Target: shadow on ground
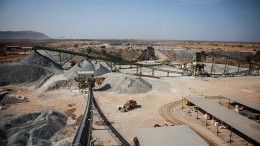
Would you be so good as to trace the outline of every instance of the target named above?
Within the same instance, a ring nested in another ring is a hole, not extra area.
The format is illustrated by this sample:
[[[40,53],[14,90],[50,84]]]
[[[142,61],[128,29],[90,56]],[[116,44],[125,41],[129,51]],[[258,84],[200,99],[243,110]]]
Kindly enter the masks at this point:
[[[100,88],[96,89],[93,90],[95,91],[106,91],[110,89],[111,89],[111,85],[110,84],[106,84]]]
[[[130,146],[130,145],[122,136],[113,126],[112,124],[109,124],[107,125],[109,128],[120,141],[121,143],[121,145],[126,146]],[[93,99],[93,103],[95,107],[97,110],[97,111],[101,117],[104,123],[110,123],[110,122],[106,117],[98,105],[94,97]]]

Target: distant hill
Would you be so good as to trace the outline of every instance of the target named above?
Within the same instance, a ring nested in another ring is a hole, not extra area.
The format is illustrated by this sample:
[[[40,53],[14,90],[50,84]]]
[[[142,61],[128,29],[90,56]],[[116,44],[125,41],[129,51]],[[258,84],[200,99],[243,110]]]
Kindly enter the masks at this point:
[[[43,33],[31,31],[0,31],[0,39],[26,39],[35,40],[39,40],[52,39]]]
[[[63,36],[60,36],[55,38],[53,39],[67,39],[67,38]]]

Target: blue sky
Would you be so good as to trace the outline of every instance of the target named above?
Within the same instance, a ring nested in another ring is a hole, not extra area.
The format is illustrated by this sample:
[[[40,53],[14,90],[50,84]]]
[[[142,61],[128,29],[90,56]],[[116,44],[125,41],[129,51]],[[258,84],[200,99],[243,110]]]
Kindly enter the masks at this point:
[[[227,41],[260,42],[260,0],[0,0],[0,31],[6,31],[10,30],[14,31],[27,30],[42,32],[51,37],[56,37],[63,36],[67,38],[105,39],[156,39],[179,40],[195,40],[218,41]]]

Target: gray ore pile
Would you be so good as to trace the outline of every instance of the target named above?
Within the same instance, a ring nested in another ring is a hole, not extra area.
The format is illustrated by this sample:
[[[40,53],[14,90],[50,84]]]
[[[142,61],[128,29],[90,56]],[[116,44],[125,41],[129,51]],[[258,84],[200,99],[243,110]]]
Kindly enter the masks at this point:
[[[18,99],[15,97],[5,96],[4,98],[0,99],[0,105],[14,104],[19,103],[29,102],[29,100],[27,99]]]
[[[9,85],[9,84],[32,83],[37,86],[39,86],[46,80],[55,74],[58,74],[63,72],[61,66],[60,66],[56,63],[50,59],[44,56],[37,52],[34,52],[29,56],[19,63],[6,64],[2,64],[0,67],[0,86]]]
[[[102,88],[96,89],[100,91],[105,90],[111,91],[119,93],[127,93],[131,94],[146,93],[152,90],[152,85],[140,77],[135,77],[125,76],[125,77],[110,75],[112,76],[106,77],[106,78],[101,85],[101,87]]]
[[[66,124],[67,119],[66,116],[58,112],[54,111],[42,111],[44,112],[36,113],[31,113],[22,115],[14,119],[7,123],[2,127],[0,129],[0,145],[6,145],[11,146],[15,145],[19,146],[28,145],[37,145],[48,146],[52,145],[52,143],[49,139],[53,137],[57,131],[58,131],[63,128]]]

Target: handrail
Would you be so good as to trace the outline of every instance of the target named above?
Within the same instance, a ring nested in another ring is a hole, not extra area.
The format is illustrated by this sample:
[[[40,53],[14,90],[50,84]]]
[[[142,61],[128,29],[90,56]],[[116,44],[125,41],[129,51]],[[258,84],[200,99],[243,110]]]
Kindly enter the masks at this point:
[[[91,136],[92,118],[92,110],[91,110],[93,102],[93,91],[91,87],[89,89],[88,95],[88,99],[85,112],[80,124],[77,132],[75,136],[73,141],[72,146],[89,146],[90,144]]]

